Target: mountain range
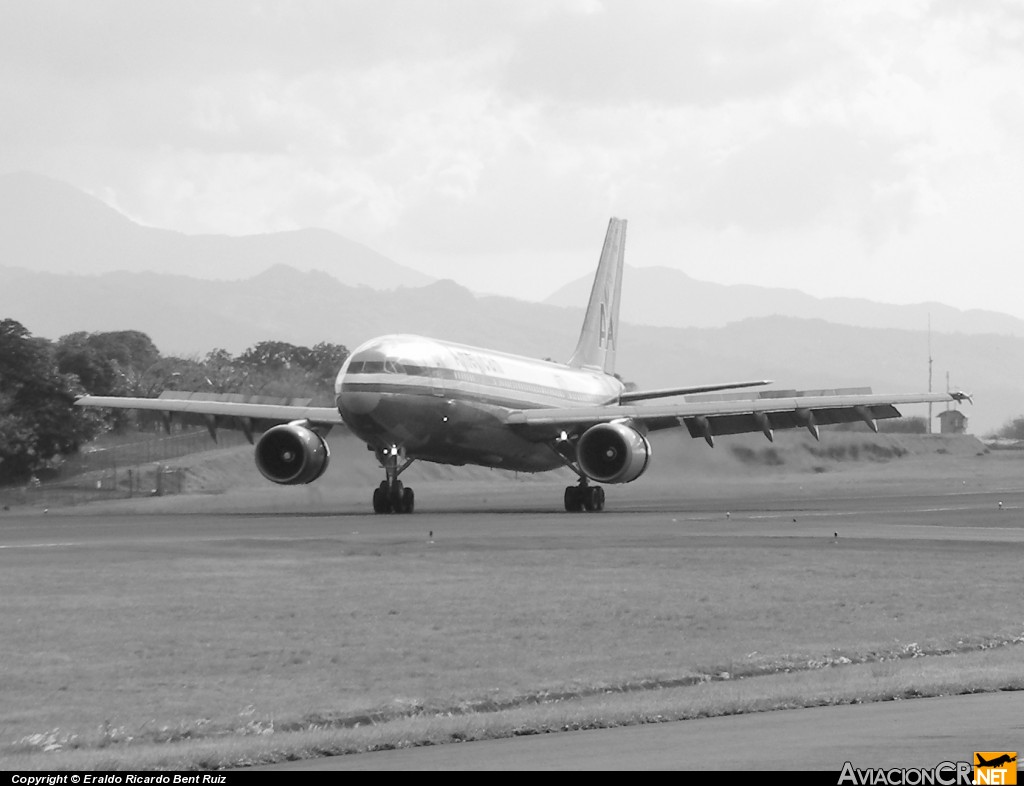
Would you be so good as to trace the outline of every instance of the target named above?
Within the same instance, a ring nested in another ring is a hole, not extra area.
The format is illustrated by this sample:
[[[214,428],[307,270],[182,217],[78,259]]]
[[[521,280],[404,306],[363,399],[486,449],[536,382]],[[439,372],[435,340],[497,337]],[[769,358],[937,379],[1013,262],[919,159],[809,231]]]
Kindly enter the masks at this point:
[[[34,334],[52,339],[71,332],[134,329],[148,333],[164,354],[201,355],[219,346],[235,354],[261,340],[272,339],[310,345],[324,340],[353,347],[374,335],[408,332],[539,357],[566,359],[576,343],[590,282],[574,282],[575,293],[557,293],[545,304],[475,294],[451,281],[434,281],[338,236],[319,231],[238,238],[194,237],[142,227],[71,187],[28,175],[0,176],[0,317],[16,318]],[[763,303],[787,292],[776,312],[719,310],[737,318],[725,324],[656,325],[657,319],[669,320],[673,300],[676,310],[696,315],[712,297],[670,284],[681,272],[632,267],[625,272],[618,369],[626,379],[648,387],[766,378],[782,388],[814,388],[870,385],[878,392],[915,392],[928,389],[929,338],[918,315],[902,316],[899,307],[879,307],[893,319],[908,320],[915,329],[886,324],[864,327],[808,316],[790,303],[816,301],[793,291],[754,288],[728,299],[730,287],[694,282],[717,290],[728,302],[747,295]],[[950,310],[932,309],[933,389],[944,389],[947,370],[952,385],[975,393],[977,405],[967,409],[972,432],[983,433],[1024,412],[1024,334],[1007,315]],[[148,258],[173,267],[182,243],[195,249],[226,248],[239,239],[263,249],[247,258],[251,270],[232,281],[141,269]],[[266,248],[286,247],[295,236],[330,238],[310,259],[333,259],[330,270],[251,262],[278,258]],[[154,245],[152,257],[119,257],[113,251],[143,247],[123,239],[133,234]],[[37,194],[20,200],[12,195],[19,180]],[[69,259],[103,261],[98,269],[71,265]],[[40,251],[47,245],[70,256],[58,261]],[[60,234],[78,239],[74,245],[38,234]],[[953,312],[967,316],[952,329]],[[20,206],[15,218],[5,210],[11,203]]]
[[[119,271],[164,273],[208,279],[229,280],[249,278],[276,264],[286,264],[300,270],[321,270],[346,283],[384,289],[405,286],[423,286],[434,279],[397,263],[367,247],[324,229],[308,229],[243,236],[194,235],[144,226],[70,185],[31,173],[19,172],[0,176],[0,265],[53,273],[97,274]]]
[[[760,287],[751,285],[724,285],[696,280],[676,269],[658,266],[634,268],[628,265],[623,278],[630,284],[622,290],[621,317],[631,323],[675,327],[719,327],[736,321],[753,317],[782,315],[811,319],[821,319],[840,324],[868,327],[888,327],[911,330],[927,330],[929,325],[937,332],[985,334],[991,333],[1024,336],[1024,321],[1008,314],[985,310],[962,310],[937,302],[897,305],[856,298],[818,298],[793,289]],[[592,283],[591,277],[582,277],[561,287],[544,301],[550,305],[571,306],[587,301]]]

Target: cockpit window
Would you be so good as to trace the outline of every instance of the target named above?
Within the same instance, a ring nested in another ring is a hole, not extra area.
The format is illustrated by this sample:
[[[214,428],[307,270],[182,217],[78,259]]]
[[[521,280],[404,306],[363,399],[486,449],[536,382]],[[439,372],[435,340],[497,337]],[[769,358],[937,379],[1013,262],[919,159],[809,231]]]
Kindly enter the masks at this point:
[[[407,373],[405,369],[401,363],[394,359],[390,359],[383,360],[377,360],[355,361],[351,362],[346,373],[353,374],[377,374],[381,373],[402,374]]]

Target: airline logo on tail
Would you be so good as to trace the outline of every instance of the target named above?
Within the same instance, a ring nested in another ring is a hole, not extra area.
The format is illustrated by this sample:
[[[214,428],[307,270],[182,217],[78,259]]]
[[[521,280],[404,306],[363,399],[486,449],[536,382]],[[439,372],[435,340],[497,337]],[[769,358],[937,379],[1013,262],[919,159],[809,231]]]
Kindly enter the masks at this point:
[[[614,374],[617,331],[624,256],[626,220],[613,218],[610,221],[594,281],[578,344],[568,364],[572,367],[597,369],[607,374]]]
[[[615,348],[614,331],[614,325],[608,322],[606,302],[607,304],[609,296],[607,291],[605,294],[605,301],[601,303],[600,312],[600,329],[599,344],[603,347],[613,349]]]

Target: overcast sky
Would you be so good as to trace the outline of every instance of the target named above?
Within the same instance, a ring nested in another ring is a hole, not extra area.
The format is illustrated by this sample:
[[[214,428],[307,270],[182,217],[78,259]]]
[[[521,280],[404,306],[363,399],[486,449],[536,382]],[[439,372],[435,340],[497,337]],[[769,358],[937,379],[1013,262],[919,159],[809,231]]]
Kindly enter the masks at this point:
[[[328,228],[434,276],[453,278],[476,290],[539,299],[594,268],[609,216],[629,218],[628,263],[677,267],[697,279],[799,288],[811,294],[863,296],[890,302],[937,300],[963,308],[987,307],[1024,317],[1024,7],[1018,0],[713,0],[685,2],[524,1],[188,2],[0,0],[0,171],[30,170],[71,182],[145,224],[185,231],[242,234],[315,226]]]

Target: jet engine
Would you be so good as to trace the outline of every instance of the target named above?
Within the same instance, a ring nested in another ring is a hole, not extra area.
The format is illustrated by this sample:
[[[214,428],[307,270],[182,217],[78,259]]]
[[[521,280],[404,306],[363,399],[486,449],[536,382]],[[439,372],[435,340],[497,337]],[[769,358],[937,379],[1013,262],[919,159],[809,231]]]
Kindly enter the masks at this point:
[[[274,483],[286,485],[307,484],[319,478],[328,466],[329,458],[329,449],[322,436],[298,422],[275,426],[266,431],[256,444],[255,458],[257,467],[263,476]]]
[[[577,444],[577,458],[580,469],[591,479],[608,483],[628,483],[639,477],[646,470],[651,454],[651,447],[646,437],[630,425],[620,422],[597,424],[583,433]]]

